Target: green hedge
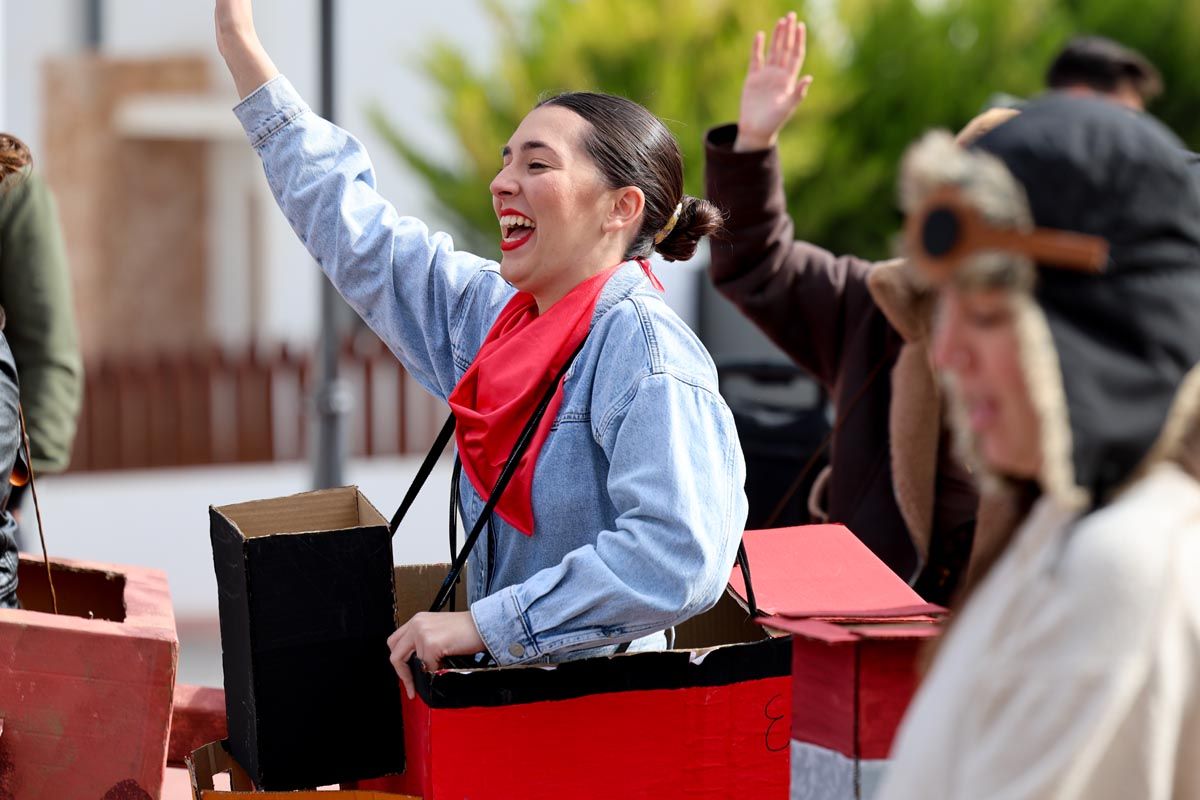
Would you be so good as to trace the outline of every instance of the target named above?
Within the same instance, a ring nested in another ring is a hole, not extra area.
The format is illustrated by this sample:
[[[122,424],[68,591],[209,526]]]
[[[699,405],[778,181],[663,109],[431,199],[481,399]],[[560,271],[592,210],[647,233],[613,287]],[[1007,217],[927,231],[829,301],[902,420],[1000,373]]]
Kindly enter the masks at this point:
[[[734,120],[752,34],[791,9],[809,22],[810,48],[805,71],[817,76],[807,100],[780,139],[788,196],[798,235],[839,251],[879,258],[888,255],[900,220],[895,208],[895,172],[905,146],[930,126],[961,127],[997,92],[1029,97],[1039,91],[1048,61],[1069,36],[1080,31],[1112,36],[1142,51],[1163,70],[1167,95],[1152,108],[1190,144],[1200,143],[1200,83],[1188,79],[1200,72],[1200,0],[867,0],[794,2],[730,0],[536,0],[528,12],[517,17],[496,0],[485,0],[491,24],[505,46],[496,63],[476,67],[454,41],[437,41],[421,56],[420,66],[435,85],[446,127],[455,138],[461,157],[451,164],[433,162],[412,144],[383,108],[372,108],[372,120],[404,162],[424,178],[463,246],[496,256],[495,222],[487,187],[499,165],[499,149],[540,96],[568,89],[592,89],[625,95],[647,106],[669,124],[684,151],[688,193],[702,193],[703,133],[712,125]]]

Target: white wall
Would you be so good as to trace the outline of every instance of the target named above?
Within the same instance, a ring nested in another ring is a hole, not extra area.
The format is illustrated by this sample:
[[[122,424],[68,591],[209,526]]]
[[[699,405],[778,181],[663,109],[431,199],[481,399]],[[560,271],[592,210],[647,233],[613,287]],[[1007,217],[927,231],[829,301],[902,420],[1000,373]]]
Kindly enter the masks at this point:
[[[82,14],[84,3],[79,0],[37,0],[33,3],[22,0],[3,0],[3,75],[5,98],[4,116],[0,120],[1,129],[21,137],[33,149],[36,159],[41,151],[41,89],[40,66],[46,58],[77,51],[83,35]]]

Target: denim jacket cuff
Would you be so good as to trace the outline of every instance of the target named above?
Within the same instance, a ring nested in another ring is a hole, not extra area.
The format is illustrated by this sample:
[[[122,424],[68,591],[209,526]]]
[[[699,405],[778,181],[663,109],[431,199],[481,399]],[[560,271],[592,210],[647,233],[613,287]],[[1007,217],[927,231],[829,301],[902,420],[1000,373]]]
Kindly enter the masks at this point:
[[[503,590],[473,602],[470,610],[478,631],[489,652],[500,666],[509,666],[532,661],[540,655],[533,636],[526,626],[526,620],[519,607],[516,586],[509,586]]]
[[[257,148],[272,135],[310,108],[284,75],[277,75],[256,89],[234,107],[233,111],[241,123],[253,147]]]

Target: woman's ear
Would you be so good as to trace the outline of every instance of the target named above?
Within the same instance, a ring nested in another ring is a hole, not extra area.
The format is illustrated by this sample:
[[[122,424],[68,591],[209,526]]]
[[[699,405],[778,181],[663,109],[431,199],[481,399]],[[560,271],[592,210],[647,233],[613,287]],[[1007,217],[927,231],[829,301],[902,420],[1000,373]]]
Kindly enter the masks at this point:
[[[613,233],[631,229],[635,236],[644,210],[645,200],[643,191],[636,187],[629,186],[613,191],[611,209],[603,225],[604,233]]]

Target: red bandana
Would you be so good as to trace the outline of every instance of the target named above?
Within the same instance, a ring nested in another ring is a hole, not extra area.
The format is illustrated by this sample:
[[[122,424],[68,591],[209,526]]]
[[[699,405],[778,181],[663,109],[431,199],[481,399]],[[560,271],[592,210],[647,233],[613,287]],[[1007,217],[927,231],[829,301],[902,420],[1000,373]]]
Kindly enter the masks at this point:
[[[619,264],[583,281],[541,315],[533,295],[519,291],[500,312],[473,362],[447,400],[456,418],[456,441],[465,474],[481,497],[488,497],[525,424],[561,368],[587,336],[600,293]],[[537,458],[555,420],[563,396],[560,383],[495,511],[501,518],[526,535],[533,534],[532,481]],[[662,288],[645,261],[641,266],[656,288]]]

